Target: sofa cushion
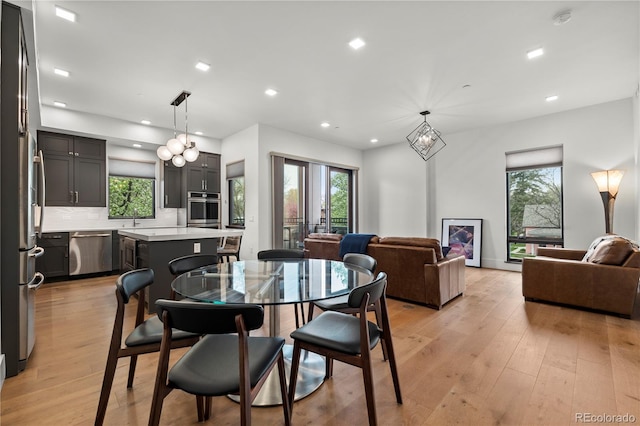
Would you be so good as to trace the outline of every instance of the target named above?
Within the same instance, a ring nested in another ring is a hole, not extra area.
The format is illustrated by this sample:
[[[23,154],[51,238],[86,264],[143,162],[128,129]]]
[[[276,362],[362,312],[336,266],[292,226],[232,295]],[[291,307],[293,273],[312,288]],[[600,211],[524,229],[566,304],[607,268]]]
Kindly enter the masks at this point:
[[[621,266],[634,250],[634,243],[625,238],[617,236],[608,236],[606,237],[602,237],[593,242],[592,244],[582,260],[590,263]]]
[[[409,237],[382,237],[378,239],[380,244],[394,245],[411,246],[431,248],[435,251],[437,261],[443,260],[443,255],[441,247],[439,240],[431,238]]]
[[[322,240],[339,241],[343,238],[341,234],[329,233],[311,233],[306,237],[311,239]]]

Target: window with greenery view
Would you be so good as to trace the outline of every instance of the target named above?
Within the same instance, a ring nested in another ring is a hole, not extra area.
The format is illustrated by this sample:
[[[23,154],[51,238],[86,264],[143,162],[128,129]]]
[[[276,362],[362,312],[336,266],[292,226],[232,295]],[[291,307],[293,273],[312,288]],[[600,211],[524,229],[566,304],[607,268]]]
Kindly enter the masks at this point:
[[[244,176],[229,179],[229,197],[230,201],[229,206],[229,221],[230,225],[243,226],[245,225],[245,189]]]
[[[546,167],[519,167],[511,170],[507,169],[507,190],[508,232],[507,241],[509,261],[521,261],[523,257],[535,255],[539,246],[563,246],[563,221],[562,166],[556,163]]]
[[[143,218],[155,218],[155,179],[115,176],[109,176],[109,218],[130,218],[134,217]]]

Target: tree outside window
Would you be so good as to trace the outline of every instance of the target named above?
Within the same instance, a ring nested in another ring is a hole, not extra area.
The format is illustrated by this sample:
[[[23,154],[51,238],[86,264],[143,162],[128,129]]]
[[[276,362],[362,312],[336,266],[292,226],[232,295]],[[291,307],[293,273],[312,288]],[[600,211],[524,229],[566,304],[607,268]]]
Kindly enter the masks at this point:
[[[229,211],[229,217],[230,225],[241,226],[245,226],[245,187],[244,176],[229,179],[229,192],[230,196]]]
[[[109,218],[130,218],[134,217],[143,218],[155,218],[155,179],[115,176],[109,176]]]
[[[508,203],[508,260],[520,260],[524,257],[535,255],[538,246],[563,246],[563,234],[562,175],[562,167],[548,167],[513,171],[507,171]]]

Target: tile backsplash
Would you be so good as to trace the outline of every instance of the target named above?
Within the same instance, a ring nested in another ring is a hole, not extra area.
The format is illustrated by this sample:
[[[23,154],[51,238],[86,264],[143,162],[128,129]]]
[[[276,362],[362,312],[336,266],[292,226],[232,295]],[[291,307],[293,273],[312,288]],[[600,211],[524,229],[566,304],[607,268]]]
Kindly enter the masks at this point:
[[[44,207],[43,232],[86,230],[129,228],[133,226],[133,219],[108,219],[108,208],[100,207]],[[185,222],[181,215],[186,214],[185,209],[167,208],[156,208],[156,219],[136,219],[137,227],[163,227],[184,226]]]

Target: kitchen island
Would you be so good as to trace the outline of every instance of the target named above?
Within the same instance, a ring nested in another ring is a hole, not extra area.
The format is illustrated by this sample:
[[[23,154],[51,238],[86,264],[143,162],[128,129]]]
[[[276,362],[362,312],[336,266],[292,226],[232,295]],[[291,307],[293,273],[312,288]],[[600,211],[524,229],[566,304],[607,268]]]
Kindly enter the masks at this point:
[[[169,228],[131,228],[119,230],[120,242],[120,268],[122,273],[132,269],[149,268],[153,269],[155,275],[154,284],[148,287],[146,298],[147,312],[155,313],[155,301],[160,298],[170,298],[170,288],[173,278],[168,268],[168,262],[175,258],[187,255],[201,253],[211,254],[216,253],[221,239],[231,236],[242,236],[243,230],[225,230],[205,228],[171,227]]]

